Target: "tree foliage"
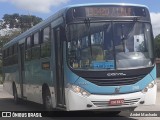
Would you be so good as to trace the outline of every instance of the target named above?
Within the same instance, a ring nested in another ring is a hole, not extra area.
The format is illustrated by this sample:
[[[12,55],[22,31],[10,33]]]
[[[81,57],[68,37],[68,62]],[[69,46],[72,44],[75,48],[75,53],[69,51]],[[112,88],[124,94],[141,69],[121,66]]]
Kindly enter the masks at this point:
[[[11,34],[7,34],[3,36],[0,36],[0,47],[4,46],[3,45],[11,40],[16,37],[22,32],[20,31],[12,31],[12,33]]]
[[[33,15],[20,15],[16,13],[15,14],[9,15],[10,14],[6,14],[3,16],[3,20],[4,22],[2,27],[4,28],[8,27],[12,29],[13,28],[20,28],[22,32],[23,32],[30,28],[38,23],[42,21],[42,18],[37,17]]]
[[[160,58],[160,34],[156,36],[154,41],[155,45],[154,44],[155,48],[155,54],[157,58]]]
[[[0,35],[0,48],[7,42],[9,41],[20,34],[21,33],[22,33],[30,28],[35,25],[42,21],[42,18],[37,17],[33,15],[20,15],[17,13],[13,14],[6,14],[4,15],[2,20],[0,20],[0,29],[7,29],[5,30],[9,29],[12,30],[10,34],[8,30],[8,33],[4,35]],[[15,31],[11,29],[15,29],[16,28],[19,30],[15,30]]]

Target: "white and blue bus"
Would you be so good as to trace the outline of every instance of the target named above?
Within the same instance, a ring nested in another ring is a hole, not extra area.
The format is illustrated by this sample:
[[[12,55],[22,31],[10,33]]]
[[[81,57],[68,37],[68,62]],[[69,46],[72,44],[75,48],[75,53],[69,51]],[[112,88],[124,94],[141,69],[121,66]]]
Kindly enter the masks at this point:
[[[147,7],[142,5],[128,4],[106,4],[93,4],[75,5],[64,8],[47,19],[5,44],[3,48],[3,65],[4,89],[14,96],[14,101],[17,102],[21,99],[43,104],[47,111],[53,108],[57,108],[69,111],[86,110],[116,110],[120,111],[125,109],[132,110],[138,106],[143,105],[150,105],[155,104],[156,98],[156,93],[157,85],[155,80],[156,78],[156,68],[154,60],[153,34],[149,11]]]

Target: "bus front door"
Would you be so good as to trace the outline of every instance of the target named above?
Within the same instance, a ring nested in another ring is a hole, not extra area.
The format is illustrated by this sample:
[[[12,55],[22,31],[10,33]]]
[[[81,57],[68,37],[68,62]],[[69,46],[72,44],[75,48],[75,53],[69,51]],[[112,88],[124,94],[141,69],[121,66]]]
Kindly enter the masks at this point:
[[[56,93],[57,103],[57,107],[60,107],[65,108],[65,99],[64,84],[64,77],[63,62],[63,43],[61,39],[60,32],[60,28],[59,28],[57,29],[56,29],[54,33],[55,39],[54,38],[55,44],[55,57],[56,63],[55,61],[56,69]]]
[[[19,65],[19,69],[20,73],[19,74],[20,86],[21,94],[21,98],[25,98],[26,96],[26,89],[24,77],[25,73],[24,68],[25,52],[25,45],[24,44],[20,44],[19,47],[19,55],[20,53],[19,62],[20,60]]]

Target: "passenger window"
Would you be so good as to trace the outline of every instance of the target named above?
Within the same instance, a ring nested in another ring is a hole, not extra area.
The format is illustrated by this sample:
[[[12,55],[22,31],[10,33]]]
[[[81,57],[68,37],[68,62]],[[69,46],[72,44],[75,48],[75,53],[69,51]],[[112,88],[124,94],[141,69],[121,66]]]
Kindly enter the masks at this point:
[[[27,49],[31,47],[31,37],[28,37],[27,40],[27,48],[26,46]]]
[[[33,36],[33,40],[32,53],[32,59],[36,59],[40,58],[40,51],[39,38],[39,32],[35,33]]]
[[[18,50],[17,45],[16,43],[14,46],[14,54],[17,54]]]
[[[4,59],[5,57],[5,50],[3,50],[3,54],[2,55]]]
[[[5,59],[7,56],[7,50],[4,50],[4,51],[3,55]]]
[[[47,42],[41,45],[41,56],[42,58],[47,57],[49,57],[51,54],[51,46],[50,42]]]
[[[12,64],[18,64],[18,56],[17,52],[18,52],[17,44],[16,44],[12,46],[13,53],[12,60]]]
[[[9,47],[9,56],[12,56],[12,49],[13,51],[12,47],[13,46]]]
[[[41,56],[42,58],[47,57],[49,57],[51,54],[51,46],[50,37],[51,39],[50,35],[51,31],[50,33],[50,27],[46,27],[43,31],[43,38],[41,46]]]
[[[34,34],[34,45],[38,45],[39,43],[39,33],[38,32]]]
[[[46,27],[43,31],[43,42],[49,41],[50,39],[50,27]]]
[[[40,46],[36,46],[32,48],[32,59],[36,59],[40,58]]]
[[[32,51],[31,48],[31,37],[28,37],[26,40],[26,53],[25,57],[27,61],[31,60]]]

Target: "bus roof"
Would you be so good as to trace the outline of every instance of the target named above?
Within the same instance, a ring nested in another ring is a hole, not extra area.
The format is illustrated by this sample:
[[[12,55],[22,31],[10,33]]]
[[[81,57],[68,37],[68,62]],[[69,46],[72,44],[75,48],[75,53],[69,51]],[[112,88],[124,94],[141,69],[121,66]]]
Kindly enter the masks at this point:
[[[87,6],[91,6],[102,5],[114,5],[117,6],[115,5],[120,6],[131,6],[135,7],[133,6],[137,7],[135,6],[148,8],[147,6],[139,4],[125,3],[87,3],[85,4],[78,4],[74,5],[70,5],[66,8],[79,7],[85,6],[83,7]]]
[[[32,34],[32,32],[36,32],[37,29],[40,29],[47,25],[47,24],[60,17],[64,15],[65,15],[66,11],[71,8],[78,7],[92,6],[103,5],[113,5],[117,6],[115,5],[120,6],[131,6],[135,7],[133,6],[137,7],[136,6],[140,7],[144,7],[148,9],[148,7],[144,5],[137,4],[121,3],[88,3],[86,4],[82,4],[70,5],[60,10],[45,20],[36,25],[23,33],[20,35],[16,37],[7,43],[3,46],[4,49],[10,46],[10,44],[14,44],[19,41],[25,37],[26,37]]]

